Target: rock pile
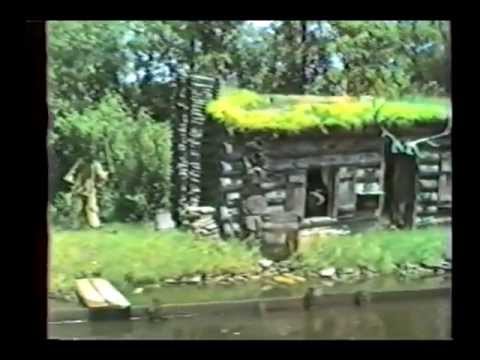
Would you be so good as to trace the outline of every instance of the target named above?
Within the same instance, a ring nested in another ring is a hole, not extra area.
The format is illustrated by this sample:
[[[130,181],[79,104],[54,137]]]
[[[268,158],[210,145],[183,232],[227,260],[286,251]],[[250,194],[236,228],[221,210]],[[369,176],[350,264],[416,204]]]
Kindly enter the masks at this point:
[[[184,219],[182,225],[193,232],[195,234],[202,236],[216,239],[220,239],[220,235],[219,228],[215,219],[215,208],[206,206],[189,206],[185,208],[185,212],[183,218]]]

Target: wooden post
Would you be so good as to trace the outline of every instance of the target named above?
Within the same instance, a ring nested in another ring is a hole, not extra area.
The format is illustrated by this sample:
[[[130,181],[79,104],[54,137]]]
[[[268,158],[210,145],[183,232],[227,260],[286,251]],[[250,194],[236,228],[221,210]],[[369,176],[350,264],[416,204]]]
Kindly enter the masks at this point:
[[[380,165],[380,175],[379,177],[380,189],[383,193],[383,194],[379,196],[379,199],[378,208],[375,213],[375,216],[379,218],[383,215],[384,206],[385,202],[385,171],[386,167],[385,158],[385,150],[383,150],[382,153],[382,159]]]

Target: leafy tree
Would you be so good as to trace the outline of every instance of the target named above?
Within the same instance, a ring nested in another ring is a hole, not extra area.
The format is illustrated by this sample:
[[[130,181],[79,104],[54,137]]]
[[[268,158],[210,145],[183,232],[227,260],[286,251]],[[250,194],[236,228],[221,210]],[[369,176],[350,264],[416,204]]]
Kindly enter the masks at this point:
[[[49,104],[56,118],[52,140],[59,167],[58,172],[61,177],[79,157],[89,157],[115,169],[116,178],[103,193],[102,202],[110,211],[107,219],[126,219],[130,213],[137,219],[152,212],[152,206],[164,205],[169,184],[169,130],[167,125],[156,123],[171,120],[172,79],[190,71],[221,77],[231,85],[264,93],[292,93],[370,95],[394,98],[409,95],[443,95],[448,92],[450,68],[448,21],[299,21],[272,21],[268,26],[260,28],[247,21],[55,21],[49,23]],[[57,205],[62,197],[56,196]]]
[[[68,21],[56,21],[48,23],[49,89],[49,94],[52,105],[52,109],[55,113],[66,107],[70,107],[74,109],[79,109],[96,103],[109,91],[116,91],[121,85],[119,75],[120,71],[125,65],[125,56],[122,45],[127,29],[127,23],[120,21],[103,22],[99,21],[84,22]]]
[[[51,142],[56,155],[60,160],[57,175],[62,186],[56,196],[55,204],[60,214],[68,212],[68,204],[64,200],[69,191],[67,184],[61,180],[80,158],[87,163],[98,161],[109,173],[109,180],[100,194],[100,206],[103,218],[108,221],[117,220],[140,220],[146,217],[151,217],[156,208],[168,205],[170,181],[170,163],[171,155],[169,126],[154,122],[147,111],[143,110],[135,117],[119,95],[107,93],[97,104],[87,108],[83,112],[73,111],[57,117]]]
[[[264,67],[256,66],[257,71],[262,70],[263,81],[256,82],[270,85],[269,91],[284,93],[308,93],[361,95],[368,94],[390,97],[396,97],[411,93],[440,94],[445,83],[441,75],[446,73],[444,64],[445,54],[445,22],[416,21],[412,22],[392,21],[281,21],[272,23],[270,28],[272,35],[265,31],[262,35],[267,47],[263,53],[263,63],[267,63],[268,71],[263,71]],[[255,54],[251,51],[245,54]]]

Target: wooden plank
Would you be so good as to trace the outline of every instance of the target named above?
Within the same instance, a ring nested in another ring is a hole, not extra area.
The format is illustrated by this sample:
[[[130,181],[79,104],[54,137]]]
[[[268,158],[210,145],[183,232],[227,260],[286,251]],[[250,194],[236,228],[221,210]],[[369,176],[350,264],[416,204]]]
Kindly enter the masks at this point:
[[[269,206],[272,205],[285,205],[286,203],[286,199],[282,198],[272,198],[267,200]]]
[[[429,173],[423,172],[422,173],[418,173],[418,178],[424,180],[438,180],[439,177],[441,173],[437,172],[433,173]]]
[[[450,151],[445,153],[443,153],[441,157],[441,170],[444,172],[452,172],[451,155]]]
[[[438,189],[438,181],[434,180],[419,180],[421,190],[434,190]]]
[[[260,189],[267,191],[277,190],[281,189],[285,189],[287,185],[286,184],[285,182],[281,182],[265,181],[266,182],[261,182],[259,185]]]
[[[357,195],[383,195],[384,193],[380,180],[377,182],[372,182],[368,183],[358,182],[358,180],[355,184],[355,191]]]
[[[355,191],[355,181],[350,179],[346,180],[341,179],[337,182],[338,190],[338,199],[337,197],[339,207],[348,207],[353,206],[354,209],[357,198]]]
[[[285,202],[285,206],[286,210],[294,213],[302,218],[306,215],[305,214],[306,188],[305,185],[299,186],[292,186],[290,183],[287,188],[287,197]]]
[[[340,180],[352,180],[355,178],[356,174],[356,169],[355,169],[351,167],[340,167],[338,172],[338,176]]]
[[[274,213],[270,213],[264,216],[263,218],[267,221],[275,223],[282,223],[297,222],[299,217],[295,214],[291,212],[287,212],[281,211],[283,212]]]
[[[438,203],[439,199],[438,193],[436,192],[419,192],[417,196],[417,201],[422,204],[433,204]]]
[[[267,231],[276,230],[290,231],[294,231],[299,229],[299,223],[297,222],[283,223],[272,223],[264,222],[266,223],[262,223],[262,229]]]
[[[338,223],[338,220],[330,217],[310,217],[312,218],[307,218],[303,219],[300,225],[301,228],[313,228],[325,226],[330,226]]]
[[[87,307],[92,309],[101,308],[105,308],[109,306],[109,305],[102,295],[101,295],[88,279],[77,279],[76,284],[77,292],[80,297],[82,301]]]
[[[383,193],[379,196],[378,207],[375,212],[375,216],[380,218],[382,214],[384,209],[385,203],[385,179],[386,163],[385,158],[386,160],[384,148],[382,151],[382,159],[380,163],[380,167],[378,175],[379,183],[379,188]]]
[[[417,216],[421,216],[432,215],[436,214],[438,211],[438,207],[436,206],[423,206],[417,205],[416,210],[416,212]]]
[[[366,183],[377,182],[381,181],[383,175],[381,166],[380,164],[380,168],[357,168],[356,173],[356,181],[359,182]]]
[[[440,175],[439,184],[439,188],[438,192],[439,196],[439,201],[442,202],[446,202],[448,203],[452,201],[452,189],[451,174],[445,174],[441,176]]]
[[[438,153],[425,152],[421,154],[421,155],[417,160],[419,164],[426,165],[431,165],[429,164],[437,165],[439,164],[440,158],[440,154]]]
[[[219,180],[220,180],[220,184],[222,187],[235,186],[241,186],[243,185],[243,181],[242,179],[226,177],[220,177]]]
[[[222,186],[221,191],[225,193],[236,192],[237,192],[243,188],[243,184],[231,184],[233,185],[228,185]]]
[[[290,183],[301,184],[306,184],[307,179],[306,178],[306,174],[304,173],[300,173],[298,174],[292,174],[288,176],[288,180]]]
[[[337,200],[338,191],[337,180],[337,175],[338,169],[335,167],[331,167],[329,170],[329,177],[327,185],[327,193],[332,195],[327,203],[327,216],[334,218],[337,218],[338,213]]]
[[[111,283],[104,279],[99,278],[95,278],[90,280],[93,286],[97,291],[104,299],[110,307],[119,308],[126,308],[130,307],[129,301],[116,289],[115,289]]]
[[[372,166],[379,165],[382,159],[380,154],[372,152],[370,153],[362,153],[347,155],[328,155],[316,157],[308,158],[306,162],[310,165],[316,164],[324,166],[333,165],[352,166],[361,165],[368,166]]]
[[[268,143],[265,148],[266,155],[276,158],[297,158],[320,155],[347,154],[353,154],[361,152],[373,152],[378,151],[383,145],[383,141],[380,137],[372,138],[365,138],[353,137],[334,137],[322,139],[317,138],[309,139],[301,139],[295,138],[281,139]]]
[[[418,171],[419,169],[420,174],[425,173],[437,173],[440,171],[440,167],[437,165],[424,165],[422,164],[418,166]]]
[[[355,180],[346,180],[342,179],[342,174],[346,174],[346,170],[342,170],[342,168],[340,168],[336,176],[336,184],[337,192],[335,200],[337,204],[338,211],[346,212],[350,212],[355,210],[356,199],[355,184]]]
[[[302,158],[297,160],[289,158],[283,159],[278,159],[268,158],[265,167],[272,171],[286,171],[294,169],[306,169],[315,166],[329,166],[333,165],[340,166],[360,166],[364,167],[379,166],[382,160],[382,157],[380,153],[371,152],[369,153],[363,153],[344,155],[322,155]]]
[[[285,211],[285,210],[284,206],[279,205],[275,205],[273,206],[268,206],[266,211],[268,215],[269,214],[273,214],[284,213]]]

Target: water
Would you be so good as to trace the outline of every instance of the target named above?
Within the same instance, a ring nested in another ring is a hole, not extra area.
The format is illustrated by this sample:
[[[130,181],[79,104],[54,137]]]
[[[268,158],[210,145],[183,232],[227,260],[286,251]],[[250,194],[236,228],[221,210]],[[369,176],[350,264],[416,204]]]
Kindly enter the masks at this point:
[[[264,339],[318,340],[325,339],[449,339],[451,328],[451,309],[449,296],[432,295],[399,300],[393,300],[370,304],[360,307],[349,305],[330,305],[306,311],[299,307],[282,311],[262,305],[250,307],[240,310],[194,314],[189,318],[178,318],[153,323],[145,320],[94,322],[58,323],[48,325],[49,337],[65,339],[152,339],[201,340],[222,339],[227,340]],[[430,287],[435,278],[426,282],[409,283],[408,289]],[[370,288],[373,284],[365,284],[362,288]]]
[[[160,299],[164,304],[174,304],[191,303],[215,301],[228,301],[254,299],[268,298],[273,297],[301,297],[306,291],[309,286],[322,287],[325,293],[332,294],[338,294],[353,293],[360,290],[371,291],[410,290],[428,289],[447,286],[451,283],[450,275],[442,277],[429,277],[415,280],[411,279],[400,279],[394,276],[381,276],[370,279],[355,280],[350,283],[335,283],[333,287],[323,286],[321,280],[313,280],[293,286],[273,284],[269,285],[259,282],[250,282],[242,284],[221,286],[217,285],[205,286],[165,286],[157,289],[147,290],[142,294],[129,294],[128,297],[131,302],[138,305],[151,304],[151,299],[154,298]]]

